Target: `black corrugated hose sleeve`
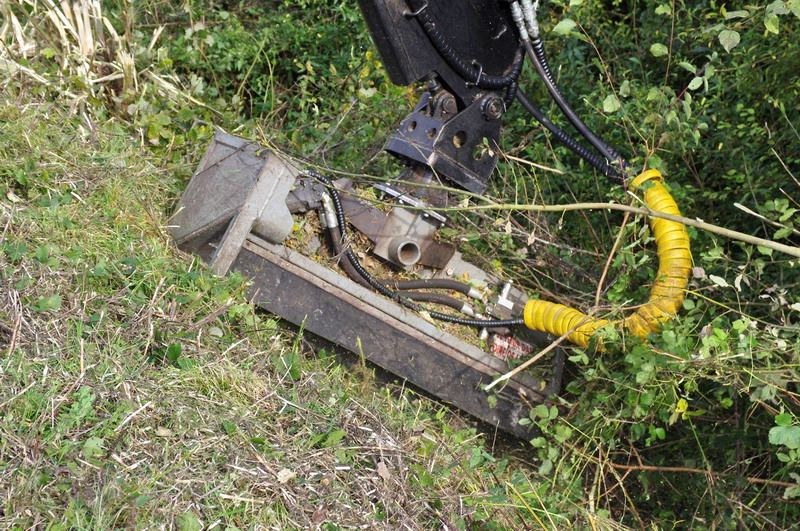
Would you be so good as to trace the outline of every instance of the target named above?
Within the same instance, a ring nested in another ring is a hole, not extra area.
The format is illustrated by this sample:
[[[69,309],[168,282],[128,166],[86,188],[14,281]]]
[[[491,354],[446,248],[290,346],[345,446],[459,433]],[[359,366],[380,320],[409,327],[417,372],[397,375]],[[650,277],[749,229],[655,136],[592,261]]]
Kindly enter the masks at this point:
[[[514,79],[506,88],[506,92],[504,97],[504,101],[506,112],[511,105],[512,105],[519,87],[518,83],[520,74],[521,74],[524,64],[525,54],[522,50],[522,45],[520,48],[521,59],[515,63],[510,74]]]
[[[522,91],[518,91],[516,97],[521,104],[529,113],[561,142],[567,147],[589,163],[613,182],[617,184],[623,184],[623,180],[618,169],[610,165],[602,158],[581,144],[566,132],[553,123],[547,116],[532,103]]]
[[[544,48],[543,42],[539,36],[535,36],[530,39],[531,46],[534,52],[539,59],[542,65],[543,70],[548,79],[550,79],[552,83],[556,83],[549,66]]]
[[[516,97],[517,92],[519,87],[518,80],[508,85],[505,96],[503,98],[506,110],[508,110],[513,103],[513,102]]]
[[[518,48],[514,62],[509,72],[502,76],[492,76],[483,74],[481,69],[469,64],[460,57],[438,29],[435,22],[426,9],[427,3],[421,5],[417,2],[412,2],[412,8],[418,11],[417,17],[426,35],[436,50],[452,69],[468,82],[475,83],[478,87],[490,90],[496,90],[505,88],[515,81],[521,69],[521,64],[524,59],[524,52]]]
[[[433,311],[426,310],[418,305],[404,298],[384,285],[364,269],[354,252],[346,244],[346,220],[338,192],[331,181],[323,175],[313,170],[306,170],[307,174],[325,184],[329,191],[336,213],[339,224],[342,229],[343,253],[350,262],[355,270],[373,289],[412,310],[416,312],[424,311],[434,319],[461,325],[483,328],[494,328],[524,325],[524,319],[492,320],[470,319],[464,319]]]
[[[342,257],[343,253],[342,242],[342,235],[339,227],[328,227],[328,232],[334,252],[339,259],[338,262],[341,266],[349,278],[366,288],[371,289],[372,286],[357,272],[348,259]]]
[[[549,66],[546,55],[543,42],[540,36],[531,37],[531,46],[535,54],[539,59],[544,73],[556,88],[558,88],[557,84]],[[615,149],[598,137],[598,141],[602,143],[607,149],[608,154],[612,156],[608,159],[613,163],[619,164],[624,168],[628,164]]]
[[[613,163],[620,163],[620,155],[606,144],[595,135],[568,104],[558,88],[548,67],[546,71],[544,64],[541,59],[536,53],[530,42],[524,42],[525,48],[539,75],[545,84],[551,96],[561,110],[576,129],[595,149],[609,161]]]

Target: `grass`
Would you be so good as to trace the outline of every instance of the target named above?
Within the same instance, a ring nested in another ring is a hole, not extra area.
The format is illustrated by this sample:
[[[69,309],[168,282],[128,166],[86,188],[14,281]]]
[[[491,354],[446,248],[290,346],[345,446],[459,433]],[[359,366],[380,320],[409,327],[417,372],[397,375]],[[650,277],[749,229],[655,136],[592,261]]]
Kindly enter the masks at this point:
[[[17,529],[44,527],[58,529],[261,527],[368,526],[388,529],[451,526],[470,521],[496,521],[513,529],[528,511],[543,512],[515,499],[519,490],[530,491],[523,464],[491,455],[492,433],[480,433],[449,410],[392,381],[376,382],[372,369],[353,359],[346,364],[327,347],[314,346],[297,331],[254,309],[244,296],[241,278],[213,278],[195,259],[174,249],[165,232],[165,212],[177,184],[175,173],[161,169],[156,155],[130,142],[113,121],[94,124],[94,139],[87,135],[81,119],[52,103],[37,102],[22,96],[0,106],[0,171],[3,176],[0,317],[0,410],[0,526]]]
[[[517,529],[734,528],[792,528],[797,520],[800,429],[797,424],[798,394],[797,261],[692,231],[696,271],[682,315],[645,346],[610,334],[606,356],[573,350],[567,386],[562,395],[530,415],[544,434],[529,445],[507,440],[284,323],[255,309],[246,299],[241,277],[215,278],[195,258],[176,251],[167,234],[168,214],[212,134],[209,123],[222,123],[239,134],[269,139],[318,163],[392,176],[387,158],[371,156],[414,98],[387,83],[374,53],[332,44],[304,64],[295,60],[296,50],[311,49],[323,32],[314,10],[290,9],[293,24],[268,25],[250,5],[190,3],[188,13],[159,0],[143,3],[140,13],[105,9],[110,24],[130,29],[147,22],[121,49],[134,54],[133,85],[105,78],[106,71],[125,72],[122,56],[85,61],[70,41],[37,47],[40,31],[53,31],[41,6],[13,3],[23,34],[3,28],[5,77],[0,78],[0,517],[0,528],[378,528]],[[737,110],[769,99],[771,87],[736,79],[750,70],[744,44],[719,60],[726,63],[681,121],[665,119],[663,110],[680,102],[664,95],[653,113],[650,89],[668,95],[687,80],[660,75],[658,61],[598,2],[583,2],[572,14],[591,21],[600,51],[647,59],[641,70],[608,73],[631,80],[634,91],[624,99],[625,117],[592,115],[599,130],[617,131],[611,124],[658,123],[651,137],[631,141],[630,154],[652,143],[673,168],[668,182],[686,213],[773,238],[774,231],[723,213],[730,198],[749,205],[775,223],[797,224],[792,182],[797,145],[786,126],[799,108],[787,105],[776,123],[759,125],[769,114]],[[611,266],[603,302],[616,313],[646,298],[654,259],[645,221],[632,218],[625,228],[607,211],[551,216],[519,212],[459,214],[457,225],[443,236],[536,295],[591,308],[601,268],[619,231],[622,244]],[[570,172],[563,174],[501,162],[490,193],[502,201],[553,203],[604,197],[622,201],[621,191],[611,191],[512,109],[504,124],[507,153]],[[570,56],[584,46],[553,38],[576,102],[602,103],[606,94],[586,60]],[[742,41],[765,53],[784,48],[753,21]],[[355,9],[333,0],[349,33],[332,36],[366,35]],[[263,72],[260,44],[269,37],[284,42]],[[216,68],[224,64],[244,100],[232,100]],[[790,68],[783,50],[763,66],[771,76]],[[726,196],[741,176],[755,201]],[[759,164],[731,175],[733,152]],[[735,151],[719,151],[720,135],[741,141]],[[717,127],[700,136],[709,104]],[[690,21],[677,20],[680,34],[697,36]],[[700,61],[693,45],[673,57]],[[724,16],[697,8],[690,12],[714,20]],[[93,33],[98,53],[110,42]],[[253,45],[241,36],[262,31]],[[717,89],[736,86],[736,99]],[[656,9],[645,2],[634,16]],[[789,24],[780,38],[793,43]],[[186,18],[198,32],[185,34]],[[798,90],[782,82],[781,94]]]

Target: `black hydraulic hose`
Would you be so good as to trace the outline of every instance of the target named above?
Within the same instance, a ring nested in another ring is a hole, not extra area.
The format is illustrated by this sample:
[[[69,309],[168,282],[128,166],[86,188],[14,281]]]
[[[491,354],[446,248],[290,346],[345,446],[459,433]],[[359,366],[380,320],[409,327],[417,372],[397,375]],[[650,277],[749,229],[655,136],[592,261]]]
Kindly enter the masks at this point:
[[[465,303],[457,299],[443,294],[437,293],[410,291],[403,291],[397,295],[416,301],[423,302],[427,302],[445,305],[460,311],[464,310]]]
[[[508,110],[513,103],[519,88],[518,81],[516,81],[508,85],[504,98],[503,98],[506,110]]]
[[[543,42],[539,36],[533,36],[530,40],[531,46],[535,54],[539,59],[544,73],[551,82],[555,85],[556,83],[551,71],[547,60]]]
[[[344,243],[343,252],[355,270],[373,289],[412,310],[416,312],[426,311],[432,318],[460,325],[484,328],[494,328],[524,325],[524,319],[520,318],[515,319],[501,320],[465,319],[434,311],[428,311],[390,289],[376,279],[364,268],[351,248]],[[347,227],[344,212],[338,192],[331,181],[323,175],[313,170],[307,170],[307,174],[325,184],[329,191],[339,224],[342,229],[342,241],[346,243],[345,228]]]
[[[339,259],[339,263],[349,278],[366,288],[371,289],[372,287],[355,269],[352,265],[349,260],[345,259]],[[334,252],[337,257],[341,258],[343,253],[342,242],[342,234],[339,227],[328,227],[328,232]]]
[[[435,22],[427,10],[427,1],[420,6],[417,2],[412,2],[412,8],[416,10],[416,15],[426,35],[436,50],[450,67],[461,77],[483,89],[494,90],[505,88],[516,80],[521,70],[521,64],[524,59],[524,54],[521,49],[517,50],[513,65],[508,73],[502,76],[492,76],[484,74],[481,65],[477,68],[463,60],[448,42],[437,27]]]
[[[610,165],[602,158],[581,144],[565,131],[556,125],[540,110],[530,101],[521,89],[516,95],[517,99],[526,110],[561,142],[571,150],[588,162],[605,176],[617,184],[622,184],[623,182],[620,172],[616,167]]]
[[[537,56],[540,62],[544,73],[553,85],[558,90],[557,84],[548,63],[543,42],[540,36],[536,35],[531,38],[530,43],[535,55]],[[606,149],[607,155],[611,156],[607,159],[614,163],[618,163],[622,169],[628,164],[614,148],[599,138],[597,139]],[[563,102],[569,107],[565,101]],[[573,123],[576,127],[578,125]]]
[[[388,279],[382,279],[378,281],[394,290],[434,289],[446,289],[469,295],[474,288],[466,283],[450,279],[442,279],[436,278],[434,279],[398,280]]]
[[[506,88],[506,91],[504,97],[505,110],[507,111],[513,103],[514,100],[519,87],[519,77],[522,71],[524,64],[525,54],[521,52],[521,58],[519,61],[515,62],[510,73],[514,79]]]
[[[570,122],[587,141],[601,154],[611,163],[624,165],[624,162],[616,151],[611,148],[595,135],[568,104],[558,88],[548,67],[542,61],[544,54],[543,46],[539,40],[542,56],[537,55],[536,51],[530,41],[523,41],[525,48],[539,75],[545,84],[549,93],[558,106]]]

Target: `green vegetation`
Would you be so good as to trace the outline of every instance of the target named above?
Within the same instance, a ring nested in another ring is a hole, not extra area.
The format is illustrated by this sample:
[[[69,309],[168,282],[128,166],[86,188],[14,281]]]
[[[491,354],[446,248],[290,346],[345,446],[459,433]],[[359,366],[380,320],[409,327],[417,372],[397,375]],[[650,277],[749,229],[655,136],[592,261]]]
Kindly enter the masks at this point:
[[[397,382],[384,382],[356,359],[337,354],[248,303],[241,277],[215,278],[197,260],[174,249],[167,234],[171,209],[216,127],[274,144],[317,165],[389,178],[398,167],[379,151],[383,140],[413,103],[414,91],[389,84],[354,4],[340,0],[251,2],[191,0],[178,6],[162,1],[65,4],[12,0],[0,7],[0,177],[0,524],[10,528],[89,529],[167,527],[182,529],[271,527],[486,528],[791,528],[800,518],[800,289],[798,260],[692,229],[695,268],[683,314],[645,344],[608,330],[603,354],[573,349],[566,392],[530,412],[543,435],[526,444],[502,440]],[[800,82],[796,71],[800,5],[794,0],[757,4],[571,1],[544,3],[548,51],[565,93],[595,129],[629,155],[633,164],[661,168],[685,215],[794,246],[800,246]],[[645,220],[605,211],[552,215],[499,211],[467,212],[448,234],[476,259],[518,280],[534,295],[591,310],[604,265],[612,257],[597,312],[622,314],[646,299],[656,260]],[[514,107],[505,120],[504,156],[488,196],[499,203],[634,202],[620,187],[613,189]],[[527,71],[524,84],[531,99],[547,102],[544,90]],[[550,167],[554,172],[520,163],[510,156]],[[87,25],[74,16],[85,8]]]

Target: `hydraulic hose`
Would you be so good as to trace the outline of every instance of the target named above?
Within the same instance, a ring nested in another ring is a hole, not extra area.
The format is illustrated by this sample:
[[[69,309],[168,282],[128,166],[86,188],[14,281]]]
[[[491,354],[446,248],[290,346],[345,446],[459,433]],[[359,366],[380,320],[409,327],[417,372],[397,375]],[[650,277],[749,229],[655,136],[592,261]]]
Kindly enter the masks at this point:
[[[348,259],[340,259],[339,263],[349,278],[359,284],[366,288],[371,289],[372,286],[362,277],[358,273]],[[343,253],[343,249],[341,241],[342,235],[339,226],[328,227],[329,235],[334,252],[337,257],[341,257]]]
[[[516,97],[521,104],[533,117],[562,143],[575,153],[585,160],[613,182],[617,184],[622,184],[623,182],[619,168],[610,165],[602,158],[581,144],[565,131],[556,125],[539,109],[533,104],[521,90],[516,92]]]
[[[541,60],[534,51],[530,41],[526,41],[523,43],[534,66],[551,96],[563,113],[579,133],[601,154],[609,161],[618,163],[619,155],[611,149],[590,130],[566,101],[552,78],[552,73],[549,77]]]
[[[346,235],[345,230],[347,226],[345,215],[338,192],[332,182],[325,176],[313,170],[307,170],[306,174],[320,181],[327,187],[332,201],[338,224],[341,229],[342,252],[349,261],[356,273],[364,279],[373,289],[415,312],[426,312],[431,318],[459,325],[483,328],[496,328],[523,325],[524,319],[489,320],[481,319],[465,319],[434,311],[430,311],[423,308],[390,289],[369,273],[361,264],[354,252],[346,243]]]
[[[507,111],[511,106],[516,97],[517,93],[519,89],[518,81],[514,81],[506,87],[506,92],[503,99]]]
[[[678,222],[659,218],[650,218],[649,223],[656,241],[659,265],[655,280],[651,289],[649,300],[634,313],[619,321],[610,321],[591,317],[579,311],[563,305],[541,300],[529,300],[524,309],[524,322],[529,328],[560,336],[575,328],[567,337],[570,342],[585,347],[596,330],[604,326],[621,324],[629,333],[642,338],[659,329],[660,323],[673,317],[681,308],[692,265],[689,237],[684,225]],[[679,216],[680,212],[677,205],[662,183],[663,177],[659,171],[651,169],[644,172],[635,178],[631,184],[633,189],[643,190],[644,204],[651,210]]]
[[[379,281],[391,289],[398,290],[435,289],[446,289],[462,293],[474,298],[481,299],[481,292],[467,283],[449,279],[433,278],[431,279],[397,280],[389,279],[383,279]]]
[[[534,36],[530,42],[530,50],[538,60],[541,70],[536,69],[540,76],[544,76],[543,78],[548,90],[558,106],[576,129],[608,160],[622,167],[627,164],[618,152],[593,133],[578,116],[565,100],[559,89],[553,76],[546,58],[543,42],[539,36]]]
[[[470,316],[474,315],[474,312],[471,307],[462,301],[450,296],[438,293],[411,291],[402,291],[398,296],[421,302],[428,302],[448,306]]]
[[[602,155],[609,161],[624,169],[626,163],[616,151],[594,134],[569,105],[560,91],[547,61],[543,43],[540,37],[537,19],[538,1],[522,0],[522,8],[517,1],[511,3],[512,16],[518,28],[520,39],[537,72],[545,84],[550,95],[570,122],[587,141]]]
[[[517,50],[512,66],[507,73],[501,76],[492,76],[484,74],[482,66],[476,67],[466,62],[447,41],[443,34],[439,31],[433,18],[427,11],[428,3],[411,2],[412,7],[427,37],[436,50],[449,66],[460,76],[467,81],[473,83],[481,88],[491,90],[499,90],[507,87],[517,79],[521,71],[524,54],[521,49]]]

